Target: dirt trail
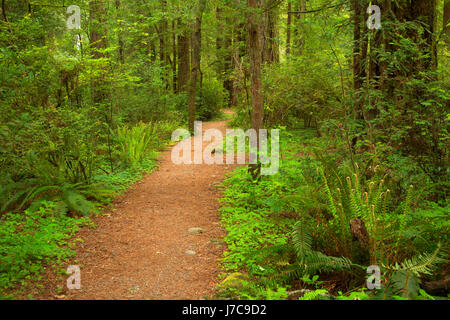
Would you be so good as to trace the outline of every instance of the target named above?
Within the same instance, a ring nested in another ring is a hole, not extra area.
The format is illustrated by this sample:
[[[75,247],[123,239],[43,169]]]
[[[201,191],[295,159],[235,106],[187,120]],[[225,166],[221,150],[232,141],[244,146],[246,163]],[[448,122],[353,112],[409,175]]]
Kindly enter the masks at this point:
[[[225,173],[232,166],[224,165],[174,165],[171,160],[171,150],[162,152],[158,169],[133,186],[129,191],[115,200],[113,208],[105,212],[103,216],[93,218],[98,228],[81,230],[78,236],[86,241],[77,246],[77,263],[81,268],[81,290],[67,290],[65,283],[58,283],[63,289],[64,293],[58,297],[65,299],[199,299],[213,296],[218,281],[217,276],[220,272],[218,259],[222,257],[224,248],[223,239],[225,232],[220,228],[217,210],[219,206],[217,199],[220,195],[217,189],[214,185],[224,179]],[[224,134],[226,127],[226,121],[203,123],[203,131],[212,128],[220,129]],[[187,230],[194,227],[204,228],[205,232],[198,234],[190,234]],[[45,298],[55,299],[56,282],[50,290],[53,293]],[[197,253],[193,255],[186,254],[189,250]],[[203,148],[209,144],[204,142]]]

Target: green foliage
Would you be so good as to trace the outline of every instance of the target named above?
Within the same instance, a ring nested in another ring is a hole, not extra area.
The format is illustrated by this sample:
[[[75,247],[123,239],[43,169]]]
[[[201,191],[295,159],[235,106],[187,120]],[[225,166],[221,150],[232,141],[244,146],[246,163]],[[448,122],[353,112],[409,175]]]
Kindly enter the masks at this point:
[[[316,289],[316,290],[305,293],[302,297],[299,298],[299,300],[328,300],[326,296],[327,292],[328,293],[326,289]]]
[[[143,160],[147,153],[149,149],[152,137],[151,127],[142,123],[138,125],[131,128],[126,127],[118,128],[117,131],[117,140],[119,152],[119,159],[127,166],[135,167]]]
[[[263,177],[259,183],[253,183],[246,168],[238,168],[225,182],[221,212],[222,221],[228,233],[226,239],[228,246],[223,262],[226,268],[231,271],[247,270],[252,277],[251,283],[257,288],[288,287],[308,275],[343,274],[350,278],[350,293],[336,297],[336,299],[392,299],[403,296],[412,299],[418,298],[420,277],[444,262],[436,243],[445,240],[448,235],[446,225],[445,208],[434,205],[425,209],[416,207],[417,191],[412,186],[402,200],[392,199],[388,182],[380,176],[369,180],[347,161],[338,166],[333,163],[334,159],[323,157],[317,153],[313,158],[306,145],[316,140],[306,130],[298,134],[282,131],[280,146],[284,151],[279,174],[271,177]],[[353,292],[365,284],[365,271],[369,264],[380,265],[384,278],[389,280],[381,292]],[[363,221],[368,234],[365,245],[351,233],[350,221],[357,218]],[[417,232],[420,225],[432,216],[430,232]],[[399,281],[402,271],[408,274],[407,281]],[[304,298],[318,298],[319,291],[308,295]],[[237,289],[233,292],[241,298],[245,291]],[[440,232],[432,234],[431,229]],[[316,286],[316,290],[324,289]],[[425,212],[422,218],[420,212]]]
[[[335,298],[338,300],[369,300],[370,298],[368,294],[362,290],[360,291],[355,291],[345,295],[341,292],[339,292],[339,295]]]
[[[299,275],[302,271],[302,275],[315,274],[324,271],[341,271],[346,269],[349,270],[353,265],[349,259],[344,257],[339,258],[328,256],[318,251],[312,250],[312,241],[311,232],[308,225],[299,221],[294,225],[293,240],[294,249],[297,253],[298,263]]]
[[[318,52],[310,53],[308,51],[307,55],[293,58],[285,63],[278,66],[274,66],[265,72],[263,83],[264,87],[265,115],[265,121],[268,127],[272,127],[276,125],[282,125],[292,128],[297,128],[302,124],[306,127],[312,127],[316,128],[321,125],[321,122],[329,117],[339,115],[339,109],[335,107],[338,103],[339,93],[339,82],[336,82],[333,73],[336,73],[336,67],[328,61],[320,60],[309,55],[311,54],[316,55]]]
[[[58,265],[74,254],[73,249],[76,243],[77,239],[70,240],[77,230],[82,226],[92,224],[88,218],[82,218],[74,219],[66,216],[57,203],[43,201],[39,210],[26,210],[20,215],[11,213],[3,215],[0,221],[0,292],[8,292],[5,290],[16,289],[25,286],[32,280],[39,280],[41,274],[46,266]]]
[[[207,121],[212,119],[218,116],[222,108],[226,106],[226,95],[223,88],[221,83],[216,80],[210,80],[203,83],[202,86],[198,89],[199,93],[199,98],[198,96],[196,115],[197,113],[197,120]]]

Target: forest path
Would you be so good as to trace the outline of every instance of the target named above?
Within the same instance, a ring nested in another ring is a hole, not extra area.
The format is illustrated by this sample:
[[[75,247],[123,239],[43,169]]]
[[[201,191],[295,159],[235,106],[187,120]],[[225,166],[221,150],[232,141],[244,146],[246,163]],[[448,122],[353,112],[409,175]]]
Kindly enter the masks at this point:
[[[218,209],[220,193],[214,185],[224,180],[225,174],[232,166],[224,165],[175,165],[171,159],[171,150],[162,152],[159,162],[159,169],[147,175],[114,201],[114,205],[101,216],[93,218],[97,229],[83,228],[77,236],[85,241],[77,245],[77,264],[81,269],[81,290],[68,290],[65,282],[54,283],[46,299],[81,299],[201,299],[214,296],[220,270],[219,261],[225,249],[223,239],[225,232],[219,225]],[[203,131],[213,128],[221,130],[225,137],[226,121],[203,123]],[[187,230],[194,227],[204,228],[204,233],[191,233]],[[63,288],[63,294],[55,294],[56,284]],[[203,142],[203,149],[210,143]]]

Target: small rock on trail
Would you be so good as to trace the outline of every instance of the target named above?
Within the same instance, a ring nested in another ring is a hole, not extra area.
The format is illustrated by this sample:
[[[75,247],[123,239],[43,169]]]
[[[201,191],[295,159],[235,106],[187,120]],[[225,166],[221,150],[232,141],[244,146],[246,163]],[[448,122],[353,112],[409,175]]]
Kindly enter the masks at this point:
[[[189,229],[188,228],[188,232],[192,234],[197,234],[204,233],[205,231],[205,229],[198,227],[194,227]]]

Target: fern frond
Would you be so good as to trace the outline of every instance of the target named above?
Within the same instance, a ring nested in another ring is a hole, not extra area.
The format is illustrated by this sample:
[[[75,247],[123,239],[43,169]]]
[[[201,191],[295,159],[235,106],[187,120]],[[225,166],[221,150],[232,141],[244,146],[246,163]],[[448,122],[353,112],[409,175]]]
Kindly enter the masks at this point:
[[[336,219],[337,217],[337,210],[335,204],[335,202],[332,196],[323,168],[320,171],[327,197],[328,207],[331,212]]]
[[[420,273],[425,274],[430,274],[436,265],[442,263],[447,262],[447,260],[441,257],[440,258],[441,245],[439,242],[437,249],[432,253],[427,253],[419,254],[410,259],[405,260],[400,264],[396,262],[395,264],[390,266],[382,265],[385,269],[392,271],[400,271],[402,270],[412,272],[415,276],[420,276]]]
[[[409,271],[418,277],[420,273],[425,274],[432,274],[432,271],[435,266],[440,263],[446,262],[446,260],[439,257],[439,253],[441,248],[441,244],[439,243],[437,248],[434,252],[430,254],[426,253],[417,255],[412,258],[401,263],[400,269]]]
[[[395,255],[396,257],[399,251],[399,246],[401,238],[402,235],[405,227],[406,217],[407,214],[410,213],[410,205],[412,198],[412,192],[413,186],[411,185],[408,191],[406,199],[403,205],[402,215],[400,218],[400,224],[398,230],[398,234],[397,239],[395,245],[396,249],[396,253]]]
[[[294,248],[298,257],[302,262],[311,251],[312,239],[310,230],[308,225],[299,220],[294,226],[293,239]]]
[[[325,289],[316,289],[316,290],[305,293],[302,297],[299,298],[299,300],[315,300],[326,299],[328,298],[327,293],[328,295],[328,291]]]
[[[304,268],[304,274],[315,274],[319,272],[341,271],[345,269],[350,270],[352,266],[356,266],[349,259],[345,257],[336,257],[328,256],[320,252],[316,251],[312,251],[307,257],[305,262],[299,265]]]

